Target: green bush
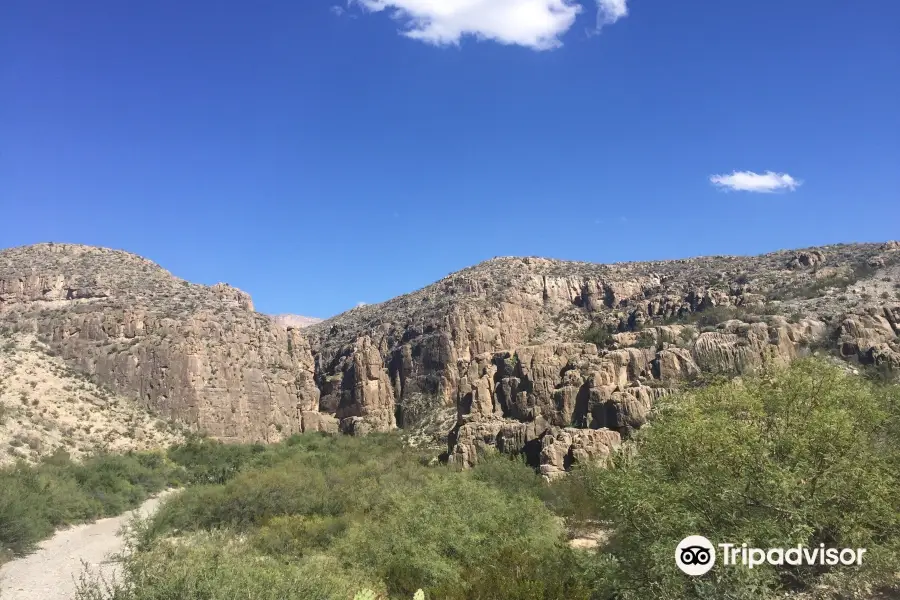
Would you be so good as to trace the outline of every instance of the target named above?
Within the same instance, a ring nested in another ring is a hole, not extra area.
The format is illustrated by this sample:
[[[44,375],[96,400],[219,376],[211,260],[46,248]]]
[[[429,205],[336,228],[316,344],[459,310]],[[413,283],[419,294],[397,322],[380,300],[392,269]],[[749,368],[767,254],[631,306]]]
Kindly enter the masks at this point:
[[[332,516],[367,510],[384,489],[424,477],[427,470],[421,466],[418,455],[404,448],[399,436],[374,435],[361,438],[309,435],[290,438],[286,443],[271,446],[245,460],[241,469],[224,484],[197,485],[187,489],[160,508],[153,521],[151,531],[210,529],[223,526],[243,530],[259,527],[275,517],[292,515],[309,516]],[[217,460],[208,460],[205,450],[200,453],[204,458],[204,464],[219,464]],[[194,468],[186,463],[189,472]]]
[[[195,438],[169,450],[168,455],[171,460],[186,470],[188,483],[223,483],[234,477],[241,468],[255,456],[265,451],[265,447],[258,445],[246,445],[226,444],[210,439]]]
[[[472,591],[466,576],[505,551],[508,555],[549,557],[563,539],[562,527],[550,512],[538,499],[508,494],[460,472],[451,477],[444,473],[434,475],[416,486],[391,490],[367,517],[354,523],[345,536],[336,542],[334,550],[348,564],[361,565],[384,581],[391,594],[409,596],[422,587],[430,597],[443,597],[430,591],[457,589],[463,596]],[[514,598],[518,596],[498,596],[502,598]]]
[[[823,362],[805,361],[738,381],[722,381],[661,402],[650,426],[640,429],[605,471],[583,466],[558,482],[547,484],[520,458],[491,455],[470,471],[427,465],[417,450],[405,448],[399,435],[375,435],[363,438],[302,435],[268,447],[229,447],[198,440],[171,452],[183,476],[199,482],[165,503],[154,518],[136,526],[120,586],[85,580],[78,600],[169,600],[347,598],[367,588],[378,598],[410,598],[419,588],[432,600],[548,600],[561,598],[605,600],[708,598],[765,599],[791,592],[844,595],[893,585],[900,549],[900,388],[876,384]],[[868,548],[862,568],[717,567],[704,577],[688,578],[674,566],[674,547],[690,534],[766,548],[797,545]],[[155,480],[143,471],[110,462],[84,481],[119,497],[129,497],[123,478],[138,486]],[[602,528],[610,533],[610,543],[598,553],[568,548],[564,523],[571,528]],[[97,510],[97,495],[85,495],[81,512]],[[49,495],[71,495],[61,483]],[[16,524],[41,524],[36,518],[17,518]],[[107,474],[132,472],[105,483]]]
[[[548,498],[548,487],[534,469],[526,464],[522,456],[513,456],[496,452],[482,458],[479,463],[472,471],[472,475],[476,480],[484,482],[493,486],[508,494],[515,496],[530,496],[534,498]]]
[[[582,340],[586,342],[593,343],[600,348],[604,348],[610,345],[613,341],[613,330],[608,326],[596,323],[592,323],[582,334]]]
[[[465,584],[460,586],[450,582],[427,589],[427,597],[443,600],[495,600],[499,599],[522,600],[588,600],[594,597],[592,593],[603,588],[603,583],[590,569],[585,555],[560,544],[549,544],[542,551],[531,548],[520,548],[512,544],[502,546],[479,562],[467,564],[463,570],[461,577]]]
[[[663,403],[659,417],[636,436],[633,452],[619,452],[612,469],[592,471],[585,481],[600,517],[609,521],[613,531],[609,552],[603,560],[612,590],[609,597],[624,600],[652,597],[662,600],[686,598],[766,598],[790,590],[824,589],[851,596],[861,590],[896,584],[894,576],[900,557],[900,388],[878,386],[823,362],[803,361],[747,381],[721,384]],[[760,567],[753,569],[716,566],[706,577],[688,578],[676,569],[672,554],[679,540],[697,533],[714,542],[746,542],[755,547],[817,546],[867,548],[866,560],[860,568]]]
[[[75,600],[347,600],[363,587],[377,587],[370,578],[354,569],[344,568],[336,558],[320,554],[288,561],[258,554],[225,532],[197,534],[187,543],[177,543],[165,540],[156,541],[152,547],[142,552],[132,552],[123,562],[121,576],[115,581],[107,581],[89,572],[82,574]]]
[[[118,514],[137,505],[151,494],[174,482],[174,470],[161,454],[130,453],[123,455],[99,455],[75,464],[65,452],[57,452],[36,466],[21,463],[13,467],[0,470],[0,544],[7,554],[23,554],[32,549],[36,542],[52,534],[55,529],[61,526]]]
[[[252,545],[262,553],[274,556],[301,556],[314,552],[320,552],[328,548],[330,544],[346,530],[349,520],[346,516],[314,516],[291,515],[275,517],[257,531],[252,538]]]
[[[124,587],[112,589],[95,580],[85,582],[80,599],[137,600],[171,598],[350,598],[346,590],[369,588],[408,598],[423,588],[429,597],[516,599],[586,598],[587,581],[579,569],[562,569],[573,560],[563,535],[562,523],[543,502],[553,490],[522,461],[501,456],[487,460],[472,472],[444,466],[427,467],[415,451],[403,447],[400,436],[341,437],[299,436],[242,460],[234,476],[222,484],[195,484],[165,503],[153,518],[137,525],[130,539],[137,552],[125,569]],[[308,577],[307,566],[329,564],[329,577],[321,589],[312,583],[297,584],[298,577]],[[221,464],[214,456],[223,448],[193,448],[189,454],[202,457],[202,464]],[[182,453],[180,460],[189,473],[195,468]],[[181,539],[176,544],[167,541],[173,533]],[[514,557],[518,566],[507,568]]]

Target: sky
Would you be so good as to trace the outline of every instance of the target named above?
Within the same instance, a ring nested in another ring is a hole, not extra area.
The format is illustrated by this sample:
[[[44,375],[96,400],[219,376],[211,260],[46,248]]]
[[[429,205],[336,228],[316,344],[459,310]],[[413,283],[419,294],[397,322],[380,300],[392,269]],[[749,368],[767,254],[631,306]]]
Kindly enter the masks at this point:
[[[746,254],[840,242],[882,241],[900,238],[900,7],[895,0],[752,0],[747,2],[647,0],[265,0],[152,0],[2,0],[0,9],[0,248],[54,240],[125,249],[150,258],[178,276],[200,283],[228,282],[252,294],[258,311],[324,317],[415,290],[466,266],[497,256],[538,256],[599,262],[678,258],[697,255]]]

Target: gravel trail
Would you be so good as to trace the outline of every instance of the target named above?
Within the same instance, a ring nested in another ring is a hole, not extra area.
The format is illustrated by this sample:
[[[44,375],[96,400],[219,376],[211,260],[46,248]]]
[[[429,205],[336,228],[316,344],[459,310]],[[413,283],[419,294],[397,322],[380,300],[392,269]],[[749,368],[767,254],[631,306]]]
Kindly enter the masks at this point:
[[[109,557],[122,551],[124,542],[119,534],[120,530],[136,512],[144,516],[151,514],[171,491],[167,491],[146,501],[138,508],[117,517],[108,518],[58,531],[53,537],[42,542],[33,554],[9,562],[0,567],[0,600],[71,600],[74,596],[77,580],[82,571],[82,561],[88,564],[92,572],[101,572],[107,579],[117,571],[117,566]]]

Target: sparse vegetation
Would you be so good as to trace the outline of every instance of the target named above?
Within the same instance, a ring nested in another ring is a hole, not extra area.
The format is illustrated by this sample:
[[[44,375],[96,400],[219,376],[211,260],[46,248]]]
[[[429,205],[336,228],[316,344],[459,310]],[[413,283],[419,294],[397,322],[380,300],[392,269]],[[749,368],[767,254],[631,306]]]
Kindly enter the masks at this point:
[[[642,331],[638,334],[635,346],[638,348],[655,348],[657,344],[655,336],[651,332],[647,331]]]
[[[415,393],[408,393],[397,403],[396,417],[398,426],[408,429],[416,428],[441,408],[443,403],[441,398],[437,394]]]
[[[814,298],[822,295],[829,289],[845,290],[859,281],[873,276],[877,269],[865,261],[860,261],[850,267],[849,271],[817,278],[804,285],[779,288],[770,293],[769,298],[773,300],[802,299]]]
[[[732,319],[751,320],[755,316],[748,311],[740,307],[729,306],[725,305],[711,306],[688,314],[684,316],[671,318],[664,321],[665,324],[692,324],[697,326],[702,329],[710,327],[715,328],[718,324]]]
[[[610,345],[613,341],[613,335],[614,331],[609,327],[605,325],[597,323],[592,323],[582,334],[582,340],[586,342],[593,343],[600,348],[604,348]]]

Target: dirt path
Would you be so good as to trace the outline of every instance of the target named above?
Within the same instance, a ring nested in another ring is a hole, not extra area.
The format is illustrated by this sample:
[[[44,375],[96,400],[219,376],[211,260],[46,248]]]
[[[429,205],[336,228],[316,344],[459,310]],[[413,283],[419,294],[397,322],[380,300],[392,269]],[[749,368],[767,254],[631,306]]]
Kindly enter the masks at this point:
[[[169,492],[165,492],[159,496],[148,500],[137,509],[117,517],[103,519],[90,524],[79,525],[56,533],[53,537],[41,543],[38,550],[29,556],[14,560],[0,567],[0,600],[72,600],[76,589],[76,582],[82,570],[81,560],[87,563],[93,572],[101,572],[107,579],[117,570],[117,565],[109,560],[110,555],[118,553],[123,549],[123,539],[118,535],[122,526],[126,524],[134,513],[139,513],[143,516],[150,515]]]

